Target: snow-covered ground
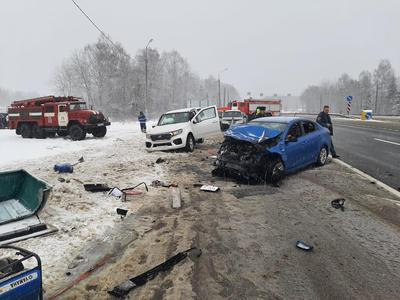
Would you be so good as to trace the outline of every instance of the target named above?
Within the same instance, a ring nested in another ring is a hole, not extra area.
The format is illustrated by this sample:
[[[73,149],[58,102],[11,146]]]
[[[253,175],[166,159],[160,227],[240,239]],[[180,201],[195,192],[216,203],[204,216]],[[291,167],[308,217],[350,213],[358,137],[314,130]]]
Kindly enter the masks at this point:
[[[68,152],[85,150],[87,148],[110,144],[118,138],[123,139],[136,134],[140,134],[139,123],[112,123],[112,125],[108,127],[108,132],[104,138],[95,138],[91,135],[88,134],[86,139],[81,141],[72,141],[68,138],[59,137],[43,139],[24,139],[20,136],[16,135],[15,130],[0,130],[0,167],[13,162],[17,162],[26,161],[37,158],[41,158]]]
[[[40,214],[41,221],[59,228],[58,232],[52,235],[35,238],[20,242],[16,245],[38,253],[42,259],[44,284],[47,296],[78,275],[76,265],[91,264],[95,255],[86,253],[95,245],[104,250],[98,254],[103,256],[105,247],[114,243],[122,234],[117,230],[123,223],[116,213],[116,208],[129,209],[128,215],[134,215],[147,199],[146,197],[155,197],[158,189],[153,189],[143,196],[134,197],[131,201],[125,202],[113,197],[108,197],[103,193],[89,193],[84,190],[82,183],[104,183],[111,187],[127,188],[142,182],[149,184],[154,180],[165,180],[166,176],[163,164],[154,164],[157,158],[181,154],[159,153],[147,153],[144,146],[145,138],[137,123],[113,123],[104,139],[97,139],[90,137],[83,141],[77,142],[62,138],[34,139],[23,139],[10,130],[0,130],[0,171],[24,168],[33,175],[45,180],[53,187],[52,196]],[[52,169],[55,163],[73,163],[77,161],[82,155],[85,161],[75,166],[73,174],[58,174]],[[127,241],[136,234],[147,230],[135,227],[125,231]],[[66,276],[67,271],[73,275]]]

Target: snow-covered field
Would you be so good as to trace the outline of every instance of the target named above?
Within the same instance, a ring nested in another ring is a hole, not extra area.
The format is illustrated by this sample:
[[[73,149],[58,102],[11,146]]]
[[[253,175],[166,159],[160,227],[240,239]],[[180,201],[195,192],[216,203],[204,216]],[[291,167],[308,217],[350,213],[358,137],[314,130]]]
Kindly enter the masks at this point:
[[[52,196],[40,214],[41,220],[58,228],[58,232],[52,235],[35,238],[20,242],[16,245],[38,253],[42,259],[44,284],[48,296],[78,275],[78,266],[84,264],[91,264],[97,256],[87,252],[99,248],[98,255],[103,255],[108,245],[112,246],[122,234],[115,230],[124,224],[116,213],[116,208],[129,209],[128,215],[133,215],[149,197],[154,197],[156,190],[125,203],[115,197],[108,197],[103,193],[89,193],[84,190],[82,183],[104,183],[111,187],[127,188],[144,181],[149,184],[154,180],[166,180],[163,165],[154,163],[158,157],[166,157],[176,154],[160,153],[147,153],[144,148],[144,136],[137,123],[113,123],[104,139],[97,139],[90,137],[83,141],[77,142],[62,138],[34,139],[23,139],[10,130],[0,130],[0,171],[24,168],[32,174],[46,181],[53,187]],[[58,174],[52,169],[55,163],[73,163],[77,161],[82,155],[85,161],[75,166],[73,174]],[[128,241],[141,231],[147,231],[136,227],[124,232],[128,235],[123,241]],[[72,274],[67,276],[67,271]]]
[[[68,138],[59,137],[43,139],[24,139],[20,136],[16,135],[15,130],[0,130],[0,167],[10,163],[26,161],[37,158],[42,158],[62,153],[66,153],[74,151],[80,151],[87,148],[110,144],[118,138],[123,139],[138,134],[140,135],[139,124],[131,122],[133,123],[114,123],[108,127],[107,135],[103,138],[98,139],[88,134],[86,139],[82,141],[72,141]]]

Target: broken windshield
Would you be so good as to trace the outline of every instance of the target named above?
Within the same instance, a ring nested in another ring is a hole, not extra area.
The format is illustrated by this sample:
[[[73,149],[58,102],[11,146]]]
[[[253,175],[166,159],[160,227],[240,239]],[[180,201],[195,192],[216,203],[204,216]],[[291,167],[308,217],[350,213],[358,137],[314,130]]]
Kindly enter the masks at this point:
[[[275,130],[277,130],[282,133],[286,128],[288,124],[287,123],[275,122],[269,122],[255,121],[251,121],[250,124],[258,125],[268,129]]]
[[[163,114],[160,118],[159,123],[158,121],[158,126],[174,124],[180,123],[184,123],[189,121],[189,112],[181,112],[177,113],[173,113]]]

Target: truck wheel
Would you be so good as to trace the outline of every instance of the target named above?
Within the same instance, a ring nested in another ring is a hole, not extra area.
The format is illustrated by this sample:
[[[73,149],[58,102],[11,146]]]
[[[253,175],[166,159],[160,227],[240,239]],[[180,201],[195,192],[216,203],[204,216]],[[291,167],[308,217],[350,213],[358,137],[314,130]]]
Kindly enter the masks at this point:
[[[185,151],[188,152],[192,152],[194,151],[195,141],[193,136],[190,132],[187,137]]]
[[[57,135],[61,137],[66,137],[68,135],[68,131],[57,131]]]
[[[93,136],[99,138],[101,138],[105,136],[107,132],[107,130],[106,126],[102,126],[102,127],[95,128],[92,132]]]
[[[36,125],[34,125],[33,128],[33,136],[38,139],[42,139],[46,138],[46,134],[43,129]]]
[[[32,138],[33,136],[32,128],[31,125],[27,124],[22,124],[21,127],[21,136],[24,138]]]
[[[77,140],[81,140],[85,139],[86,135],[86,131],[79,125],[75,124],[69,128],[69,134],[72,140],[77,141]]]

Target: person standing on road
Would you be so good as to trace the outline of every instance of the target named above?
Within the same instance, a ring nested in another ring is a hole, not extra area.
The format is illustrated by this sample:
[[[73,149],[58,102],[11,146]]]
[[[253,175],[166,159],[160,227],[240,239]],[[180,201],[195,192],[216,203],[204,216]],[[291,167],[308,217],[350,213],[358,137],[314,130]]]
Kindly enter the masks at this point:
[[[316,121],[322,126],[328,128],[330,132],[330,135],[333,136],[333,128],[331,119],[329,113],[329,107],[330,106],[326,105],[323,107],[323,111],[318,114],[317,119]],[[330,150],[333,158],[338,158],[340,157],[336,152],[333,143],[333,141],[331,141]]]
[[[142,111],[140,111],[138,118],[138,120],[140,124],[141,130],[142,132],[146,132],[146,117]]]

